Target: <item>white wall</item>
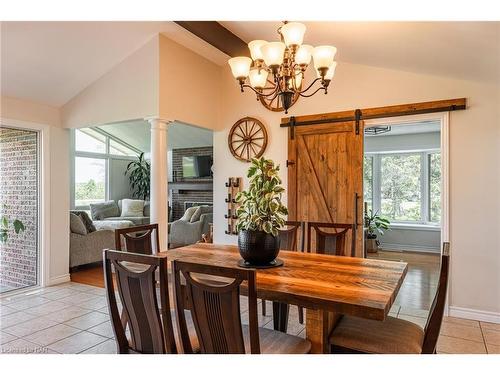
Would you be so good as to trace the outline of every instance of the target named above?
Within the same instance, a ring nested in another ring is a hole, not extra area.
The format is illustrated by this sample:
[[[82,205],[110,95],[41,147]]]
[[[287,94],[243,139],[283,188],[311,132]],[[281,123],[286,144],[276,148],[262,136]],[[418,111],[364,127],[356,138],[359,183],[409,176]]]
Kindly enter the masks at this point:
[[[69,265],[69,159],[69,130],[60,127],[60,113],[58,109],[40,104],[12,98],[0,97],[0,118],[33,123],[35,125],[47,125],[49,130],[45,133],[49,138],[50,149],[49,166],[50,170],[49,183],[50,211],[50,222],[47,230],[50,240],[50,258],[48,262],[48,276],[45,281],[49,283],[56,283],[69,281],[68,269]]]
[[[433,100],[467,97],[469,109],[450,113],[450,235],[452,249],[451,272],[450,306],[490,312],[500,320],[500,193],[500,125],[499,121],[500,95],[498,86],[380,68],[344,63],[340,63],[328,95],[318,94],[311,98],[301,98],[288,115],[302,115]],[[224,202],[226,191],[224,183],[229,176],[244,176],[248,165],[232,158],[227,146],[227,134],[233,123],[245,116],[257,117],[267,126],[270,140],[265,156],[276,160],[283,168],[281,175],[286,186],[286,171],[284,166],[287,154],[287,131],[278,127],[283,113],[270,112],[257,102],[254,95],[249,92],[241,94],[236,81],[231,75],[229,69],[225,67],[223,76],[221,121],[214,137],[214,199],[215,243],[236,243],[236,237],[225,235]]]
[[[159,109],[158,102],[159,52],[158,35],[128,57],[73,98],[62,107],[62,122],[64,127],[77,128],[99,125],[112,122],[124,121],[158,115]]]
[[[108,172],[109,176],[109,199],[117,201],[126,198],[132,198],[132,190],[131,190],[128,176],[125,175],[126,168],[131,160],[120,159],[110,158],[109,161],[109,168]]]
[[[160,83],[159,90],[159,109],[160,117],[170,120],[175,120],[207,128],[213,128],[217,126],[219,118],[220,102],[221,68],[217,65],[192,51],[176,43],[160,34],[159,39],[159,79]]]

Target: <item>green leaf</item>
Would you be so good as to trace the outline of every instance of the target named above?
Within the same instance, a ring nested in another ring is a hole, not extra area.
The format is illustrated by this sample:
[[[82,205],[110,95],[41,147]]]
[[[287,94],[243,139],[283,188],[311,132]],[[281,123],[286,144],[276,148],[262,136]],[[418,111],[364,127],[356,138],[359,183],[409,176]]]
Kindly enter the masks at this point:
[[[25,227],[23,223],[19,220],[15,219],[13,223],[14,229],[16,234],[18,234],[22,231],[25,231]]]

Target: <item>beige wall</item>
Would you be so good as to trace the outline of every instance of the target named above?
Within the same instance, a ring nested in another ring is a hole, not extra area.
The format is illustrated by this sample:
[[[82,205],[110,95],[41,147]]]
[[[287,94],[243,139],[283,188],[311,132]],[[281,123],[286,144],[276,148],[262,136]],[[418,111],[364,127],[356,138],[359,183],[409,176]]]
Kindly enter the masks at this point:
[[[158,60],[158,35],[154,38],[81,92],[62,107],[62,122],[64,127],[74,128],[92,126],[112,122],[129,120],[158,115],[158,79],[159,73]]]
[[[49,228],[50,238],[49,282],[60,282],[68,279],[69,253],[69,130],[60,127],[60,111],[55,108],[40,104],[12,98],[0,97],[0,118],[6,120],[4,125],[9,125],[8,120],[20,121],[49,126],[47,134],[49,138],[50,148],[50,174],[49,179],[50,189],[50,224]]]
[[[221,76],[222,72],[221,67],[165,37],[160,34],[160,64],[159,75],[160,79],[159,92],[159,107],[160,117],[171,120],[176,120],[208,128],[215,128],[218,123]]]
[[[340,63],[328,95],[317,94],[314,98],[301,98],[288,115],[301,115],[414,102],[463,97],[467,97],[469,108],[465,111],[452,112],[450,116],[450,235],[452,248],[450,306],[496,313],[496,318],[500,319],[500,222],[499,218],[500,198],[500,124],[499,120],[500,94],[498,86],[352,64]],[[227,146],[227,136],[231,125],[243,116],[253,116],[264,122],[268,129],[270,141],[265,155],[281,164],[283,169],[281,175],[286,185],[287,130],[279,128],[280,118],[285,114],[270,112],[257,102],[251,92],[241,94],[236,81],[232,78],[229,69],[225,68],[223,78],[221,119],[218,130],[214,136],[214,162],[215,242],[226,243],[236,243],[236,236],[225,236],[224,201],[226,190],[223,185],[228,176],[244,176],[248,165],[232,158]]]

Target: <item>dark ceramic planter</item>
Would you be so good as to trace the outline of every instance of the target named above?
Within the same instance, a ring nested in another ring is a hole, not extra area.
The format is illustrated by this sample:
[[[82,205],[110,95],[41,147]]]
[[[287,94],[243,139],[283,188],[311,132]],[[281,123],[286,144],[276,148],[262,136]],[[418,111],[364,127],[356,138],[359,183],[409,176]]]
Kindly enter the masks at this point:
[[[261,266],[267,265],[274,260],[275,260],[279,252],[280,240],[278,236],[276,237],[263,231],[241,230],[238,236],[238,246],[241,257],[250,265]]]

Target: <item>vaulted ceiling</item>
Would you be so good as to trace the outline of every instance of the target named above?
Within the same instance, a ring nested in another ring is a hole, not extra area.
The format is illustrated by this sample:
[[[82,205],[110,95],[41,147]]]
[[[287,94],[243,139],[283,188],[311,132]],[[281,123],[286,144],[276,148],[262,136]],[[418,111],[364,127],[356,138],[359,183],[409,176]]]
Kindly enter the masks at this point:
[[[168,37],[220,65],[224,65],[228,59],[226,55],[174,23],[167,22],[1,22],[1,94],[60,107],[160,32]],[[341,62],[347,62],[494,83],[500,83],[500,22],[305,22],[307,29],[305,42],[315,45],[332,44],[339,48],[337,59]],[[276,29],[281,22],[255,22],[236,21],[220,23],[246,42],[255,39],[276,40]]]

